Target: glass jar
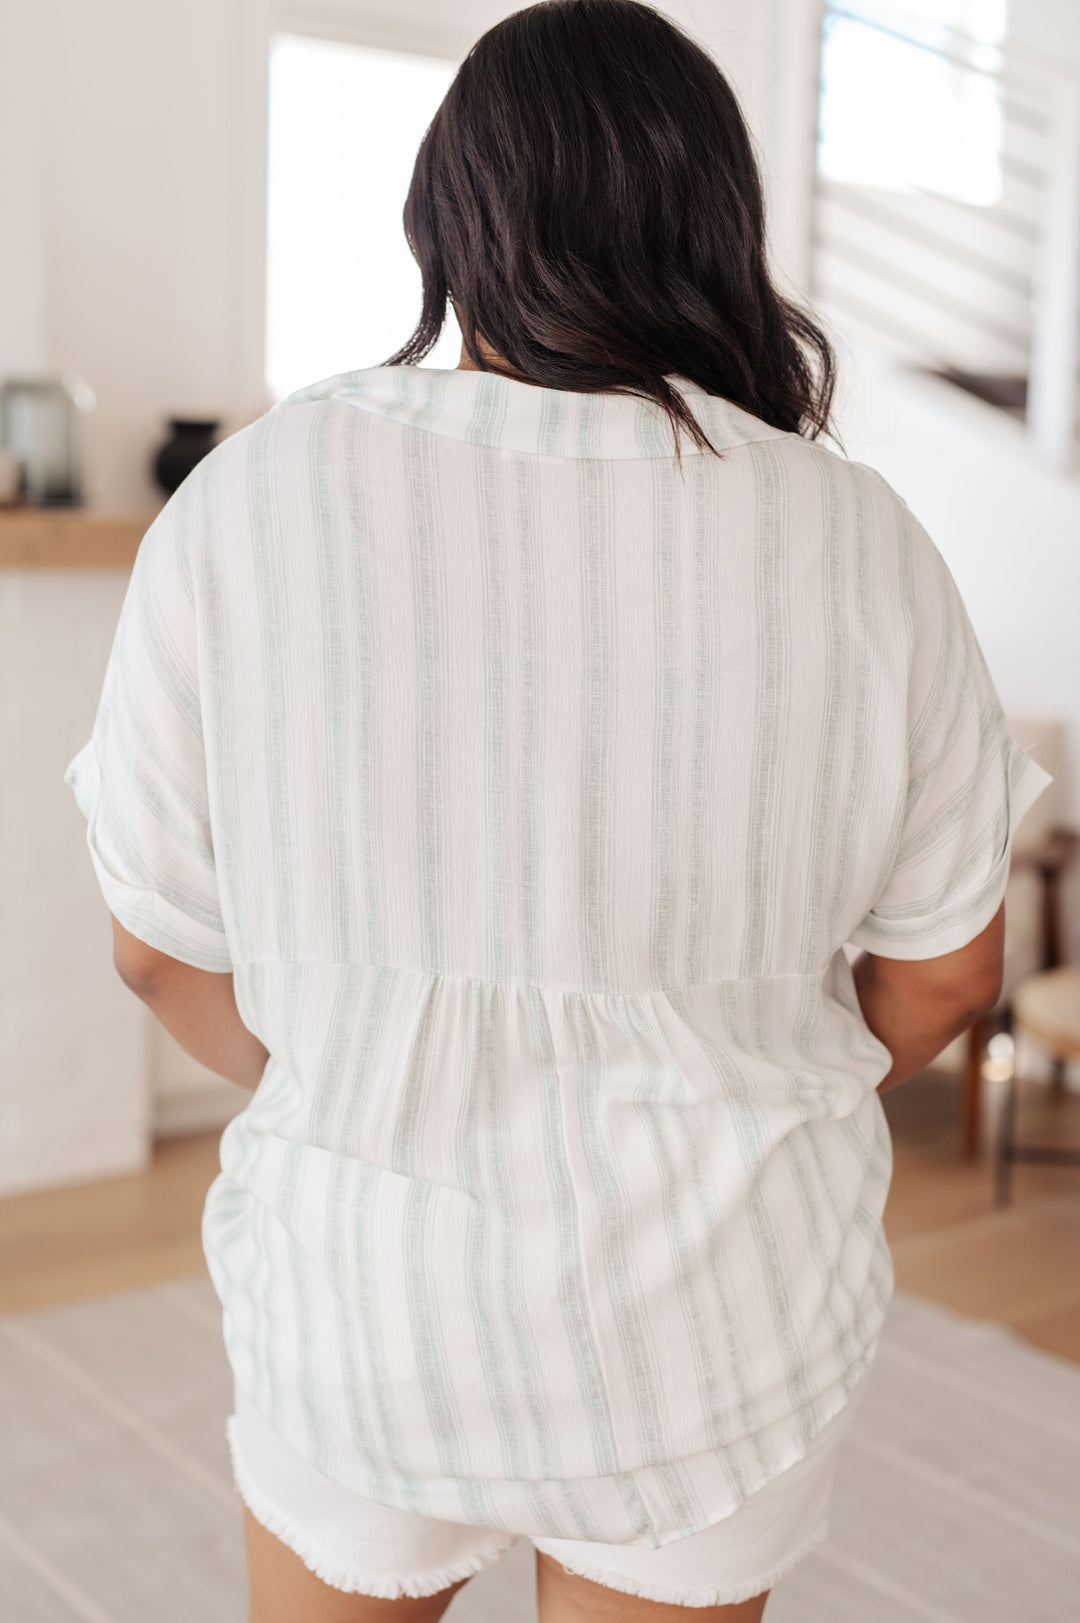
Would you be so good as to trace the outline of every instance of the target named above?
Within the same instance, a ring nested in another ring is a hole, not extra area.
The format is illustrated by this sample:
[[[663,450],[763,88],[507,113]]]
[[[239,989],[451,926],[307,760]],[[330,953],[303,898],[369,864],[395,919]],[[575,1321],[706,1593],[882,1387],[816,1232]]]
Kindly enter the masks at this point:
[[[95,405],[93,393],[77,374],[68,373],[59,378],[11,378],[0,387],[0,445],[14,454],[20,463],[21,494],[28,503],[45,507],[81,505],[82,498],[82,414]]]

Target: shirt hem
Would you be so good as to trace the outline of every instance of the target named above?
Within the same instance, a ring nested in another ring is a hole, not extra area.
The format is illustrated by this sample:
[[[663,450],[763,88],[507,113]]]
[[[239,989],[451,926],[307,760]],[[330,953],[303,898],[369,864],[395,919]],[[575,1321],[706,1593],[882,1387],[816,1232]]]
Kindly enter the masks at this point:
[[[880,1337],[880,1326],[862,1351],[823,1392],[768,1425],[734,1439],[727,1445],[603,1475],[544,1478],[432,1477],[394,1470],[401,1492],[387,1492],[387,1471],[374,1461],[368,1468],[358,1454],[352,1457],[362,1468],[356,1472],[324,1473],[349,1491],[402,1510],[415,1509],[417,1489],[424,1502],[421,1514],[465,1523],[471,1519],[463,1508],[474,1490],[478,1496],[503,1487],[508,1496],[527,1489],[588,1495],[590,1489],[610,1490],[621,1499],[623,1489],[630,1489],[648,1520],[631,1528],[630,1536],[608,1541],[659,1549],[708,1529],[737,1511],[748,1498],[803,1459],[821,1433],[846,1407],[873,1363]],[[774,1469],[739,1494],[733,1493],[725,1456],[731,1451],[752,1451],[758,1443],[772,1443],[785,1426],[800,1433],[795,1447],[777,1449]],[[511,1513],[504,1519],[487,1518],[483,1525],[524,1536],[579,1541],[583,1533],[555,1530],[535,1519]],[[680,1519],[671,1514],[669,1491],[663,1479],[678,1476],[682,1492],[693,1492],[703,1508],[699,1516]],[[291,1446],[313,1464],[300,1439],[276,1427]],[[262,1406],[234,1370],[234,1379],[253,1407],[263,1413]],[[811,1410],[816,1423],[804,1430],[800,1420]]]

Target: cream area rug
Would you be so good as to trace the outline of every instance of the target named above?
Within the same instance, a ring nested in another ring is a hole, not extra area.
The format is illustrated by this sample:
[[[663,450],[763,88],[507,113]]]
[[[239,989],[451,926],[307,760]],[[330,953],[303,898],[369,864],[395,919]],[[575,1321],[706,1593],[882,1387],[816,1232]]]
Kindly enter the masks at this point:
[[[223,1353],[217,1300],[207,1279],[198,1278],[0,1320],[0,1618],[9,1623],[238,1623],[247,1617],[241,1513],[232,1485],[223,1423],[231,1405],[231,1376]],[[1075,1623],[1080,1617],[1080,1368],[1029,1348],[1012,1333],[900,1294],[894,1302],[866,1396],[853,1421],[840,1461],[829,1539],[777,1587],[766,1608],[766,1623]],[[476,1576],[446,1613],[450,1623],[534,1623],[532,1546],[523,1538],[502,1562]]]

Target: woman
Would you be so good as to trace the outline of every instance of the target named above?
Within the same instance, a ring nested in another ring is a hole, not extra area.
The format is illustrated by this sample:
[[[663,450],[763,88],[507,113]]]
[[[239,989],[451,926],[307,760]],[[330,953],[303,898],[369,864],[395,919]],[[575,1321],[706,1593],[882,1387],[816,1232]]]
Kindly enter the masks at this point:
[[[392,362],[305,388],[211,453],[169,503],[140,547],[92,739],[69,769],[114,927],[118,970],[192,1055],[256,1093],[225,1132],[203,1231],[237,1389],[229,1439],[246,1512],[253,1623],[436,1619],[467,1579],[524,1535],[535,1542],[541,1618],[759,1620],[770,1587],[823,1536],[836,1447],[873,1359],[893,1279],[881,1225],[891,1153],[879,1093],[920,1068],[998,996],[1009,840],[1047,777],[1013,742],[956,589],[934,545],[883,479],[814,443],[828,425],[833,363],[823,334],[770,283],[759,178],[737,102],[714,62],[665,18],[632,0],[548,0],[484,34],[464,62],[421,147],[404,217],[425,288],[419,327]],[[459,370],[421,370],[450,298],[465,334]]]

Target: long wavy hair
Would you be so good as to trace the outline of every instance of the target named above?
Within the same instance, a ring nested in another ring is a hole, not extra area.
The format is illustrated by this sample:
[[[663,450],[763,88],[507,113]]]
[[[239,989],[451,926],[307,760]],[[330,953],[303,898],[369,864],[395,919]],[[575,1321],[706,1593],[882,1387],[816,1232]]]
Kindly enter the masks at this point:
[[[811,438],[828,431],[836,365],[831,344],[810,314],[777,291],[767,262],[763,189],[751,138],[733,90],[713,59],[673,22],[639,0],[543,0],[500,21],[466,55],[420,146],[403,216],[407,240],[423,275],[422,312],[412,335],[385,365],[414,365],[430,352],[443,329],[449,299],[460,323],[465,349],[476,368],[562,391],[627,393],[647,397],[668,413],[678,456],[680,427],[700,449],[715,450],[670,378],[680,376],[778,428]],[[484,356],[477,337],[507,363],[507,370]]]

